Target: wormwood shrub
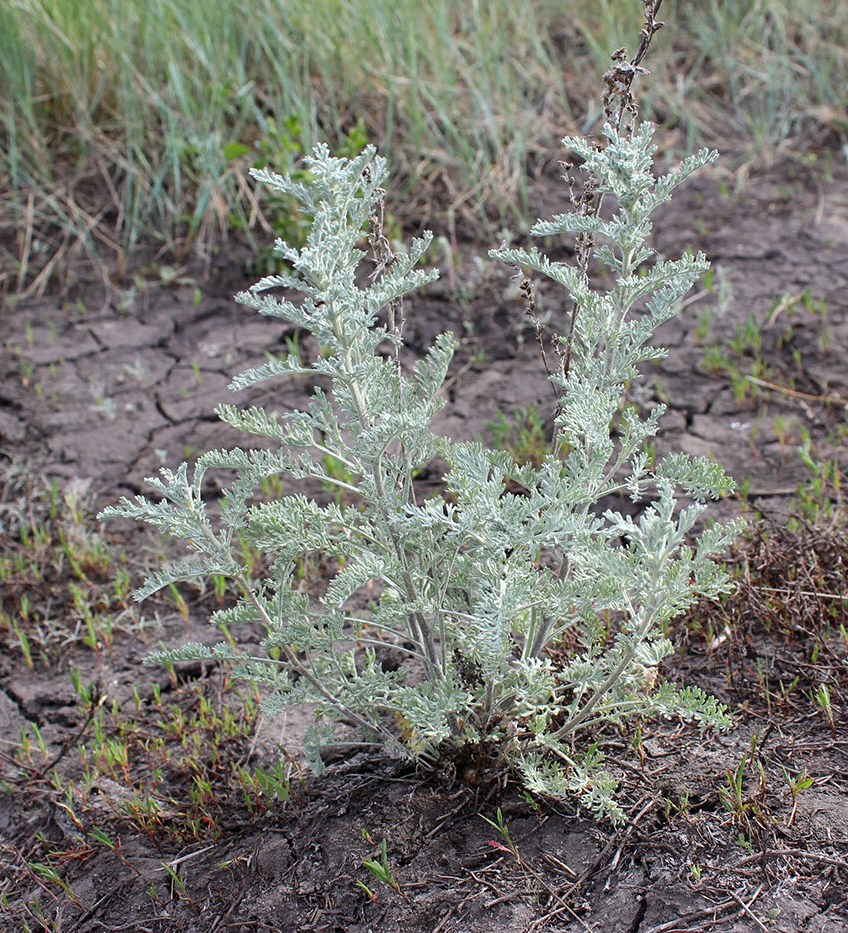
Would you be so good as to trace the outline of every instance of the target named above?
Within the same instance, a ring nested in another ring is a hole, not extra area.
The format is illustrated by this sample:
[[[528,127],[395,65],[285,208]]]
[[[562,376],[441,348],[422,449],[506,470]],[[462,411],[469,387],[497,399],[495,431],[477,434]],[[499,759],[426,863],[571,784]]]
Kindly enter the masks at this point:
[[[570,137],[563,144],[581,159],[589,182],[577,210],[534,225],[534,236],[578,234],[582,259],[575,266],[552,261],[539,249],[496,249],[493,259],[547,276],[565,289],[566,334],[553,339],[552,364],[542,355],[557,393],[553,447],[541,463],[517,465],[509,453],[437,436],[432,427],[456,341],[443,333],[412,368],[402,361],[403,298],[438,275],[418,266],[430,243],[429,233],[393,253],[380,233],[386,164],[370,146],[352,159],[335,158],[320,144],[307,160],[308,182],[257,170],[255,178],[298,203],[313,223],[304,248],[275,244],[286,271],[263,278],[237,300],[314,335],[323,350],[312,363],[277,356],[235,378],[230,388],[241,390],[277,377],[311,375],[321,380],[304,409],[276,414],[260,407],[221,406],[217,414],[229,425],[272,441],[270,449],[215,450],[149,481],[160,497],[125,499],[102,515],[137,518],[188,542],[190,556],[155,573],[136,593],[139,600],[175,581],[221,573],[234,580],[241,596],[235,606],[212,614],[212,625],[261,624],[267,657],[248,656],[225,642],[211,649],[192,644],[156,653],[153,662],[209,658],[232,661],[240,675],[267,686],[266,710],[275,712],[292,703],[314,703],[315,722],[307,738],[313,765],[342,722],[359,726],[367,743],[381,744],[393,755],[427,761],[447,758],[516,771],[531,791],[558,797],[573,793],[598,816],[623,818],[596,742],[605,729],[649,717],[678,717],[704,726],[728,724],[725,710],[701,690],[657,682],[657,665],[672,650],[663,627],[700,597],[724,591],[727,579],[712,558],[726,548],[736,528],[714,525],[688,541],[707,499],[731,490],[732,482],[717,464],[675,452],[655,464],[646,450],[666,407],[660,404],[645,416],[626,403],[628,383],[639,377],[639,365],[666,352],[647,343],[656,327],[679,311],[681,298],[709,266],[701,254],[661,260],[648,245],[651,214],[689,174],[716,156],[704,150],[661,178],[652,176],[652,126],[619,129],[621,110],[605,128],[606,146]],[[329,505],[295,492],[261,503],[253,494],[268,476],[316,479],[347,494]],[[298,587],[297,561],[316,553],[336,568],[321,599],[312,599]],[[236,471],[213,520],[201,495],[207,472],[221,467]],[[416,488],[415,472],[437,454],[448,464],[442,491],[424,498]],[[266,579],[252,580],[236,546],[242,537],[266,555],[270,569]],[[614,281],[608,291],[592,287],[589,253]],[[377,266],[367,281],[360,275],[365,231]],[[629,496],[638,518],[604,505],[612,496]],[[398,668],[384,664],[387,646],[405,660]],[[606,197],[615,208],[606,218],[595,207]]]

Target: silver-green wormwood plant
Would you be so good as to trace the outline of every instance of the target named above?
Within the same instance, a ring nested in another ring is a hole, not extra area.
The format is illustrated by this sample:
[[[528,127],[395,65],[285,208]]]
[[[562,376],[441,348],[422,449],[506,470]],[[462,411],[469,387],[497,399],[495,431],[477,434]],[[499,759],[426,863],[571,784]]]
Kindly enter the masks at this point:
[[[139,519],[188,542],[190,557],[164,566],[135,593],[139,600],[175,581],[221,574],[236,582],[238,603],[211,615],[211,625],[262,625],[265,655],[253,657],[225,642],[211,648],[191,644],[154,654],[153,662],[209,658],[233,663],[238,674],[264,686],[266,711],[276,712],[293,703],[312,703],[316,717],[307,739],[314,766],[342,723],[358,727],[365,745],[381,745],[392,755],[430,762],[445,758],[518,774],[530,791],[558,797],[573,794],[598,817],[624,818],[597,742],[606,729],[651,717],[678,717],[704,726],[728,724],[725,710],[702,691],[657,681],[656,666],[672,650],[663,628],[700,596],[715,597],[728,583],[714,557],[727,548],[736,528],[716,525],[692,534],[707,499],[732,490],[728,476],[713,462],[676,453],[654,462],[648,451],[666,406],[642,414],[626,400],[642,363],[665,355],[647,343],[655,328],[678,312],[682,297],[709,266],[702,254],[662,260],[648,245],[652,213],[690,173],[716,157],[706,150],[683,161],[672,174],[654,178],[651,124],[621,131],[608,122],[604,147],[571,136],[562,142],[581,159],[597,200],[615,205],[609,216],[579,210],[536,223],[531,234],[591,236],[594,260],[614,282],[607,290],[593,287],[585,265],[554,262],[538,249],[496,249],[491,258],[547,277],[562,286],[568,337],[560,337],[550,377],[557,393],[553,447],[540,465],[517,465],[508,453],[437,436],[432,429],[456,341],[444,333],[413,366],[403,353],[401,299],[439,274],[420,267],[430,234],[392,252],[380,234],[386,162],[370,147],[352,159],[335,158],[320,144],[307,160],[308,182],[255,170],[256,179],[294,199],[313,221],[304,248],[275,243],[285,271],[264,277],[237,300],[313,335],[322,350],[310,364],[295,354],[274,357],[235,378],[230,387],[238,391],[278,377],[311,376],[319,382],[303,410],[278,412],[222,404],[217,413],[229,425],[265,439],[265,448],[213,451],[149,481],[158,497],[126,499],[101,514]],[[329,502],[292,492],[268,502],[254,496],[265,479],[278,475],[315,480],[344,494]],[[306,555],[319,555],[335,569],[320,599],[301,592],[296,568]],[[416,487],[415,474],[437,454],[447,465],[441,492],[424,497]],[[208,470],[235,471],[214,518],[201,495]],[[266,556],[267,577],[253,580],[241,556],[244,540]],[[366,239],[378,263],[369,280],[360,274]],[[637,519],[607,505],[628,496]],[[404,663],[385,664],[388,651]]]

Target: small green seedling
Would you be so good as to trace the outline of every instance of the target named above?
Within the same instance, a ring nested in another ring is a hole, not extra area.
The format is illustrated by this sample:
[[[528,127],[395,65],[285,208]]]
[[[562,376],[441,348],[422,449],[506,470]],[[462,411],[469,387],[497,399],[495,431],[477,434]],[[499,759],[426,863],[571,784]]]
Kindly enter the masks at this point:
[[[792,801],[792,808],[786,825],[790,826],[793,825],[797,810],[799,796],[805,791],[814,786],[815,783],[814,779],[810,777],[804,768],[800,774],[792,775],[784,766],[782,769],[785,782],[790,792]]]
[[[759,734],[754,732],[749,750],[744,754],[735,770],[729,769],[725,771],[726,784],[718,789],[718,796],[723,806],[731,815],[734,821],[744,829],[749,838],[753,823],[762,821],[764,814],[761,803],[765,798],[766,782],[765,769],[758,752]],[[753,794],[748,793],[746,786],[746,775],[749,765],[756,771],[757,789]]]
[[[814,704],[824,713],[830,728],[832,734],[836,736],[836,718],[833,706],[830,689],[826,683],[821,683],[815,690],[811,691],[811,698]]]
[[[395,878],[389,865],[387,849],[387,842],[384,837],[381,842],[379,860],[373,859],[365,859],[362,863],[362,867],[366,868],[377,880],[386,885],[396,892],[406,897],[399,884]],[[370,894],[374,900],[373,893],[364,885],[358,885],[364,890]]]
[[[509,419],[500,409],[496,415],[496,420],[487,426],[492,433],[496,448],[510,452],[518,465],[529,463],[539,466],[550,449],[550,442],[541,412],[537,406],[532,405],[517,409]]]
[[[492,847],[508,853],[514,857],[517,862],[521,863],[521,858],[517,848],[510,835],[509,829],[504,819],[500,806],[496,812],[495,821],[481,814],[479,815],[486,823],[497,831],[503,841],[489,840],[488,845]]]
[[[175,860],[174,864],[163,861],[160,864],[162,869],[167,873],[170,880],[172,899],[179,899],[185,903],[197,914],[201,913],[201,908],[191,897],[188,893],[185,881],[180,875],[177,870],[179,864],[179,860]]]
[[[371,902],[377,902],[378,898],[374,890],[361,880],[357,880],[353,883],[355,887],[364,892]]]

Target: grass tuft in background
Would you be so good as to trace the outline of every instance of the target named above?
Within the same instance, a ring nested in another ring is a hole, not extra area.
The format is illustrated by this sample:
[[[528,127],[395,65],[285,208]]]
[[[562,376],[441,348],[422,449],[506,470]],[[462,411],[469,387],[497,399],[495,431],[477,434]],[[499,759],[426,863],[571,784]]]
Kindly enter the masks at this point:
[[[642,22],[639,0],[529,0],[518,5],[507,0],[437,0],[424,4],[410,0],[242,0],[10,0],[0,8],[0,188],[5,206],[0,221],[0,259],[1,290],[43,289],[64,261],[80,253],[123,261],[145,239],[179,257],[193,245],[210,250],[232,233],[269,225],[244,181],[247,166],[266,163],[282,173],[320,138],[339,151],[372,140],[389,156],[402,184],[416,187],[410,217],[437,204],[449,223],[457,216],[480,219],[485,208],[497,223],[520,216],[528,173],[554,156],[554,141],[565,132],[584,132],[598,122],[587,81],[608,65],[609,49],[623,45]],[[839,0],[731,0],[668,4],[679,28],[656,43],[645,109],[679,131],[680,149],[716,142],[760,161],[791,141],[808,140],[811,127],[845,133],[845,76],[848,72],[848,6]]]

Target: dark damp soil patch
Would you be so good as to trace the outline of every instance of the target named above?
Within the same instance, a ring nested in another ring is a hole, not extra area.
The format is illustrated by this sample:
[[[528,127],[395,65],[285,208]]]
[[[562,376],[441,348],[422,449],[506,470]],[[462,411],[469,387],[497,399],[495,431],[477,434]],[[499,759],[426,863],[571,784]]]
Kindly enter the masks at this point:
[[[670,632],[679,647],[664,676],[702,686],[732,707],[735,729],[709,737],[669,724],[646,725],[641,736],[609,734],[603,748],[618,774],[630,823],[621,829],[595,824],[568,806],[531,805],[515,786],[477,786],[457,772],[419,773],[353,751],[332,762],[323,778],[305,778],[296,761],[301,713],[265,723],[250,690],[233,685],[220,667],[189,665],[170,673],[141,661],[161,641],[219,639],[204,621],[225,597],[213,590],[170,592],[139,610],[128,602],[128,579],[160,559],[163,546],[134,527],[97,528],[92,514],[119,495],[141,491],[141,477],[202,451],[237,441],[211,414],[234,374],[293,341],[315,352],[297,333],[244,312],[229,297],[252,277],[222,257],[210,280],[190,269],[124,282],[105,295],[82,284],[69,297],[21,301],[0,317],[0,451],[0,547],[4,570],[0,624],[0,929],[56,930],[572,931],[839,931],[848,927],[848,742],[846,738],[845,520],[838,501],[848,398],[848,169],[824,152],[816,161],[750,177],[696,176],[655,226],[656,246],[667,255],[702,248],[735,290],[722,315],[718,272],[661,339],[671,351],[632,391],[636,404],[670,406],[657,447],[713,456],[735,475],[748,501],[719,503],[713,514],[748,511],[753,531],[732,558],[741,586],[725,603],[701,605]],[[438,429],[457,437],[497,438],[499,412],[517,429],[528,411],[548,412],[550,396],[533,336],[509,273],[482,267],[471,245],[457,246],[452,273],[407,307],[406,337],[414,354],[448,327],[462,340]],[[277,387],[271,405],[298,406],[312,385],[293,381]],[[540,181],[533,195],[542,214],[564,201],[553,179]],[[396,890],[370,874],[362,862],[380,858],[383,839]],[[494,819],[500,807],[514,848],[481,817]],[[558,296],[541,289],[538,308],[555,313]]]

